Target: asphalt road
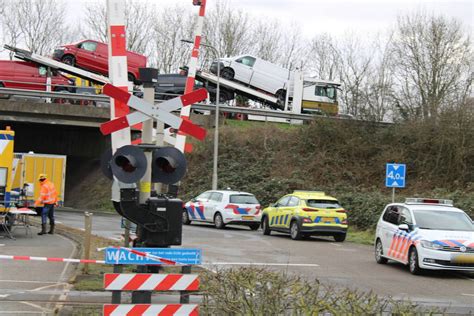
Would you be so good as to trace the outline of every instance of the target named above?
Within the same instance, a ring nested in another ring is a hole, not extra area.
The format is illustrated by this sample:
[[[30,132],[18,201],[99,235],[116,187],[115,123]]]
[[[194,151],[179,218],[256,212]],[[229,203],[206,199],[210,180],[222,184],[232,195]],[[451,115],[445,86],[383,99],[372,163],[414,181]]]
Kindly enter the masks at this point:
[[[53,315],[56,307],[56,301],[65,301],[70,287],[68,282],[75,268],[71,263],[55,262],[0,260],[0,315]],[[27,256],[73,258],[76,251],[74,243],[65,237],[58,235],[51,235],[37,236],[38,228],[32,227],[32,235],[26,235],[24,228],[18,227],[13,233],[16,239],[14,240],[3,237],[5,233],[1,231],[0,246],[0,254],[10,255]],[[41,296],[41,300],[32,300],[33,297]]]
[[[256,265],[298,274],[335,285],[366,290],[371,290],[380,295],[409,299],[422,304],[450,307],[454,312],[462,314],[474,311],[474,274],[447,272],[431,272],[423,276],[412,276],[406,267],[396,262],[380,265],[375,262],[372,247],[347,242],[337,243],[328,238],[313,238],[309,240],[293,241],[288,236],[272,232],[271,236],[263,236],[261,230],[251,232],[247,227],[229,226],[223,230],[216,229],[210,224],[194,224],[183,227],[183,247],[203,249],[203,261],[212,269],[227,266]],[[93,214],[93,233],[108,238],[119,239],[123,230],[120,227],[120,217],[116,216]],[[83,214],[71,212],[57,212],[57,220],[72,227],[83,228],[84,223]]]

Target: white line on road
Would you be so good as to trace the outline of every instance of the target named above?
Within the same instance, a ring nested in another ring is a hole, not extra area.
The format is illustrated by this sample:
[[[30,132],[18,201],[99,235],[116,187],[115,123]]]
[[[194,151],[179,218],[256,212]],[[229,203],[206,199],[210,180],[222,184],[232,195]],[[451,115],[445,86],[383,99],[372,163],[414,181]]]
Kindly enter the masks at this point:
[[[335,243],[329,243],[332,245],[339,247],[343,246],[342,245]]]
[[[49,309],[48,309],[33,303],[25,301],[21,301],[20,303],[30,306],[34,308],[42,310],[41,311],[41,313],[50,313],[53,311]]]
[[[319,267],[319,265],[318,264],[314,264],[294,263],[265,263],[245,262],[215,262],[211,263],[204,263],[203,265],[213,266],[214,265],[249,265],[270,266],[296,266],[315,267]]]
[[[461,295],[466,296],[470,296],[474,297],[474,294],[465,293],[461,293]]]
[[[19,280],[0,280],[0,282],[13,283],[31,283],[48,284],[55,284],[58,282],[46,281],[37,281]]]
[[[2,294],[1,293],[0,298],[5,298],[9,296],[11,294]]]
[[[0,244],[0,246],[5,246],[5,244]]]

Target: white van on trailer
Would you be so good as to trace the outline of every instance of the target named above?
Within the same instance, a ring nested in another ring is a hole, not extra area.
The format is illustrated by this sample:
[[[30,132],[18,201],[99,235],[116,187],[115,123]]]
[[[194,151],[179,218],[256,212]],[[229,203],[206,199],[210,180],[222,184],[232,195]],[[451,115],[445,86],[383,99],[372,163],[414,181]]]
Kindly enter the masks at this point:
[[[280,100],[284,102],[288,88],[289,82],[293,81],[293,73],[289,70],[267,61],[250,55],[240,55],[240,56],[225,58],[221,58],[211,64],[210,70],[212,73],[217,75],[217,62],[220,62],[220,67],[221,77],[230,80],[234,80],[264,91],[275,96]]]

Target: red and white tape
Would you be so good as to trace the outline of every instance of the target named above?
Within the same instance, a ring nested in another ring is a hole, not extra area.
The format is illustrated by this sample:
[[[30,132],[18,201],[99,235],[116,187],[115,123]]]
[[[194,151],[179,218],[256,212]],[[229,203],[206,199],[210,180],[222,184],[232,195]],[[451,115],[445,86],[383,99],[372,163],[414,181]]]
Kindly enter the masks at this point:
[[[13,260],[39,261],[58,262],[62,262],[83,263],[88,263],[105,264],[105,261],[103,260],[82,259],[62,258],[45,257],[23,256],[1,255],[0,255],[0,259]]]
[[[188,274],[123,274],[113,273],[104,275],[104,290],[115,290],[124,291],[129,290],[134,291],[138,290],[155,291],[197,291],[199,288],[199,282],[198,275]]]
[[[164,258],[154,255],[144,252],[138,251],[134,249],[125,247],[115,247],[113,248],[119,249],[123,249],[137,255],[147,258],[152,260],[161,262],[162,264],[173,265],[185,265],[174,261]]]
[[[204,139],[207,131],[203,128],[194,124],[190,121],[176,116],[169,112],[175,110],[183,106],[192,104],[207,98],[207,91],[203,88],[173,99],[164,102],[158,106],[154,106],[139,98],[110,84],[106,84],[103,88],[103,93],[130,106],[138,111],[132,113],[112,120],[102,124],[100,128],[102,134],[107,135],[150,119],[150,117],[157,119],[184,133],[188,134],[200,140]]]
[[[106,316],[125,316],[123,315],[132,316],[146,315],[149,316],[155,315],[166,316],[199,316],[198,308],[197,304],[128,304],[106,304],[103,308],[103,315]]]

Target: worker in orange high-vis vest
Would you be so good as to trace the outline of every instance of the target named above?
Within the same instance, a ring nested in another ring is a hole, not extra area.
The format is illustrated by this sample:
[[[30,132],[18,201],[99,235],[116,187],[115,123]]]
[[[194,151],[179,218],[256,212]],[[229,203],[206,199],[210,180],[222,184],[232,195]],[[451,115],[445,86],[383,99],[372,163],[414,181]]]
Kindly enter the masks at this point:
[[[49,218],[50,224],[50,229],[48,234],[54,234],[55,223],[54,218],[54,207],[57,202],[57,192],[53,183],[47,179],[47,174],[39,174],[38,180],[41,186],[40,195],[35,202],[35,206],[43,205],[42,214],[41,212],[42,220],[42,230],[37,235],[42,235],[46,234],[47,219]]]

